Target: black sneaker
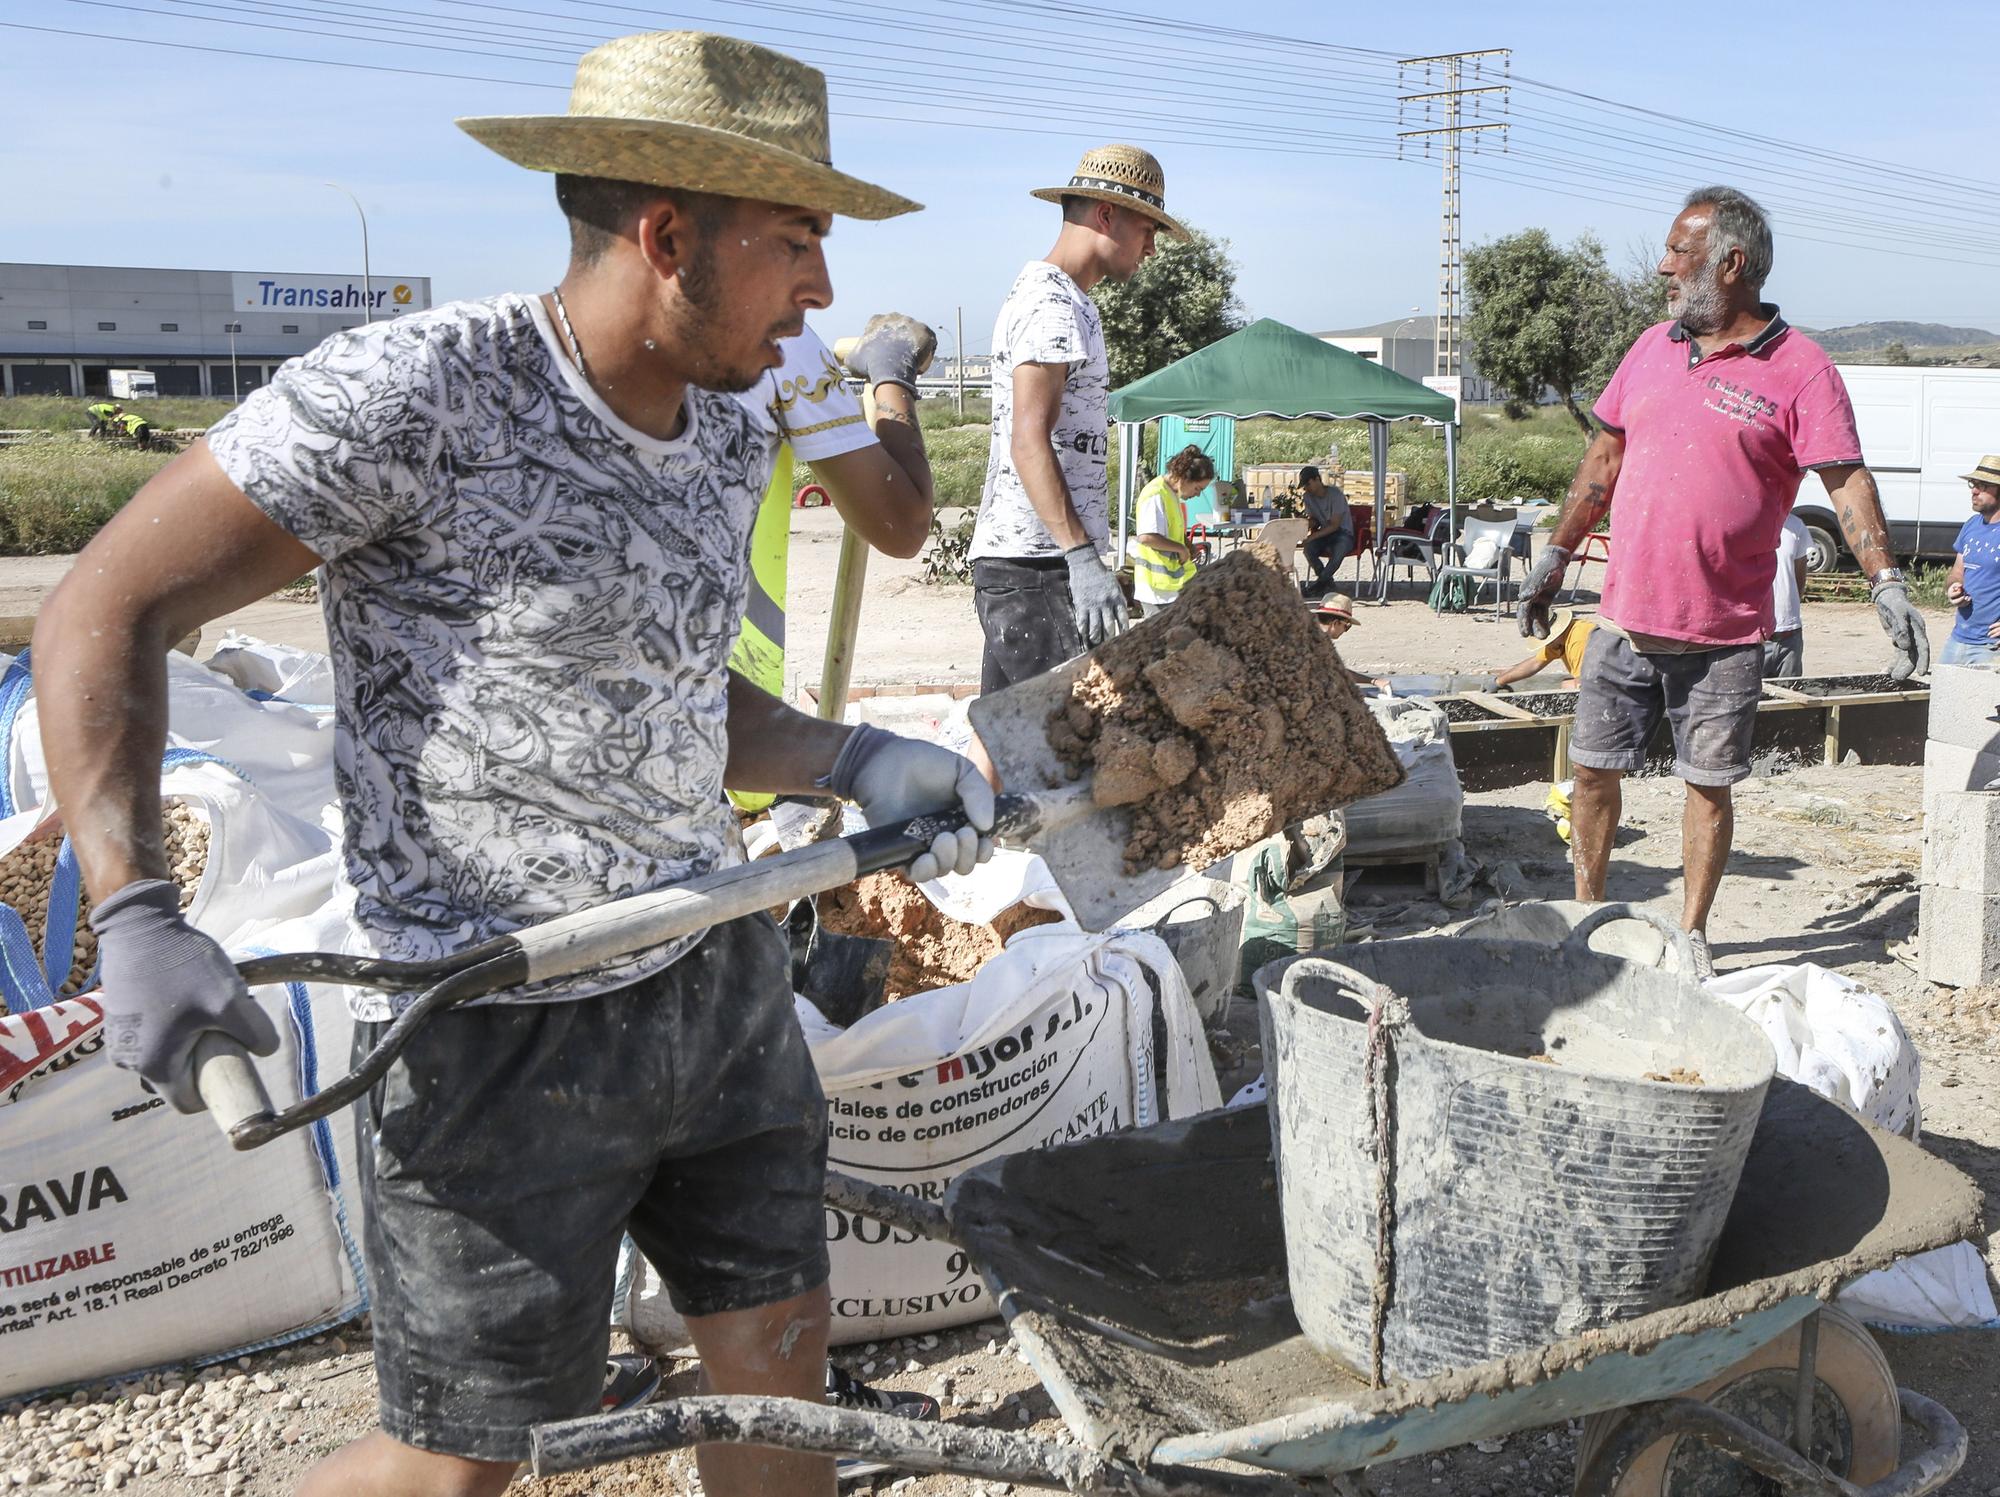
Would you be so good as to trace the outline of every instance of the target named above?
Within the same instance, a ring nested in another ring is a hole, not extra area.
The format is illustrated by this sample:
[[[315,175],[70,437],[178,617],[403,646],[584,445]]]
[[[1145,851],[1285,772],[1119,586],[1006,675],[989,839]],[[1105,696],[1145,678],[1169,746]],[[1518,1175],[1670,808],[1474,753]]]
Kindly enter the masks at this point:
[[[606,1414],[623,1412],[644,1405],[658,1392],[663,1382],[663,1376],[657,1364],[651,1357],[638,1354],[615,1354],[608,1357],[602,1393],[600,1412]]]
[[[826,1384],[826,1402],[839,1407],[885,1412],[899,1417],[936,1421],[942,1416],[939,1401],[922,1394],[877,1388],[869,1385],[828,1361]],[[837,1482],[843,1486],[898,1471],[890,1463],[867,1458],[851,1457],[836,1461]]]
[[[921,1393],[877,1388],[867,1384],[828,1361],[826,1384],[826,1403],[839,1407],[885,1412],[900,1417],[931,1421],[941,1419],[941,1407],[938,1401]]]

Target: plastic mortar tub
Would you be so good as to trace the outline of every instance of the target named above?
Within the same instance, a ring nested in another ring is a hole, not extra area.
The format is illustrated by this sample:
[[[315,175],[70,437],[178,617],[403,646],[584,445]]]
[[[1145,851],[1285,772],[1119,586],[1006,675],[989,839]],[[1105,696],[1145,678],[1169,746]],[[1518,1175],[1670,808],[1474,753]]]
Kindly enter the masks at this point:
[[[1647,914],[1607,905],[1556,945],[1437,936],[1342,947],[1338,963],[1315,953],[1271,963],[1256,973],[1291,1298],[1308,1342],[1364,1373],[1420,1378],[1551,1343],[1601,1324],[1680,1304],[1700,1295],[1776,1063],[1771,1044],[1756,1025],[1682,976],[1589,950],[1589,934],[1607,920]]]

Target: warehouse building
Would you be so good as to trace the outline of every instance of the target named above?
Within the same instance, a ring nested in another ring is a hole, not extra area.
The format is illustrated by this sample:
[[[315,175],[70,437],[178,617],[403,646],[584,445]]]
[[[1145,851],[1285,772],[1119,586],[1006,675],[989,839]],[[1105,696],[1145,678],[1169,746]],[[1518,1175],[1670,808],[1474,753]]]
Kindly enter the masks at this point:
[[[159,395],[237,398],[265,382],[280,364],[310,349],[334,331],[431,307],[428,277],[228,271],[0,263],[0,394],[17,395],[102,396],[112,369],[144,369],[154,374]]]

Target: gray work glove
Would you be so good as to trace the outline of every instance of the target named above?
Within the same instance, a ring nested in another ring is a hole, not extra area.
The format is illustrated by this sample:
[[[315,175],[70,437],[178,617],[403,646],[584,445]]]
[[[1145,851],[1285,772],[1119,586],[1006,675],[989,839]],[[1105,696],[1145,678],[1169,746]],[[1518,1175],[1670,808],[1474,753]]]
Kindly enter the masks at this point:
[[[948,873],[965,874],[992,855],[995,799],[993,790],[973,762],[940,746],[897,735],[871,725],[861,725],[847,738],[827,781],[834,794],[856,803],[872,829],[930,813],[962,810],[970,825],[938,834],[929,849],[908,866],[907,877],[918,884]]]
[[[212,938],[193,929],[180,914],[178,886],[155,878],[127,884],[94,908],[88,917],[99,941],[100,1003],[110,1056],[117,1066],[137,1072],[147,1086],[184,1114],[205,1110],[194,1081],[192,1050],[204,1031],[221,1031],[257,1056],[275,1053],[280,1038],[268,1015],[253,1002],[231,959]]]
[[[870,388],[879,383],[894,383],[907,389],[916,396],[915,378],[930,367],[936,348],[936,334],[929,326],[901,313],[884,313],[871,317],[845,361],[847,367],[866,381]]]
[[[1087,650],[1125,631],[1129,620],[1128,605],[1114,574],[1100,559],[1093,544],[1086,542],[1063,553],[1068,568],[1073,618]]]
[[[1545,640],[1549,634],[1551,609],[1572,556],[1570,550],[1552,544],[1544,546],[1521,585],[1518,613],[1518,624],[1521,635]]]
[[[1880,622],[1897,653],[1887,672],[1893,680],[1902,681],[1913,675],[1927,675],[1931,667],[1931,653],[1924,621],[1910,600],[1904,582],[1891,581],[1874,586],[1870,593]]]

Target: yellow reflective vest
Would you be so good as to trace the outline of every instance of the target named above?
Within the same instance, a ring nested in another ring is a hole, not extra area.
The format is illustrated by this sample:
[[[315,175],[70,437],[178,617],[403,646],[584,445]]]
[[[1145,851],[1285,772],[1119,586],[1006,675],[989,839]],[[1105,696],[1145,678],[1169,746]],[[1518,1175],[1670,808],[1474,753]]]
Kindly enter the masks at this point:
[[[1132,547],[1135,589],[1141,597],[1157,604],[1171,601],[1194,573],[1193,561],[1180,559],[1146,545],[1135,537]],[[1162,475],[1142,489],[1137,500],[1137,513],[1143,516],[1148,503],[1154,496],[1162,499],[1168,527],[1165,533],[1171,541],[1186,545],[1186,515],[1184,502],[1170,488]]]
[[[790,442],[781,444],[753,528],[750,550],[750,575],[745,616],[729,662],[729,667],[758,687],[782,699],[784,690],[786,585],[795,460]],[[766,808],[775,800],[771,794],[729,791],[731,801],[740,811],[753,812]]]

